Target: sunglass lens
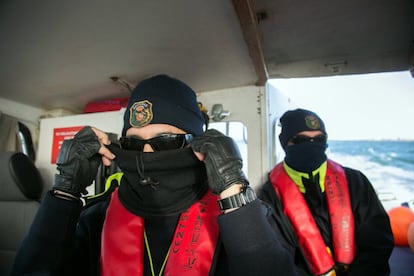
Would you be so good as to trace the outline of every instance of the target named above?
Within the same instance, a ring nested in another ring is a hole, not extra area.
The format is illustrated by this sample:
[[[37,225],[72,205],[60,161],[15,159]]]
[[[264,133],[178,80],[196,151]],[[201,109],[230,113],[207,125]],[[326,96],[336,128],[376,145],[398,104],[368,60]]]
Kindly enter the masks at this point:
[[[295,144],[299,144],[307,142],[325,143],[326,143],[327,139],[326,135],[320,135],[313,137],[311,137],[303,135],[297,135],[293,137],[291,141]]]
[[[178,148],[180,147],[176,145],[177,143],[177,139],[176,137],[172,137],[169,135],[165,135],[157,137],[151,139],[150,144],[154,150],[155,151],[160,151],[174,149]]]
[[[326,143],[327,139],[328,138],[324,135],[319,135],[313,138],[314,143],[315,142],[320,143]]]
[[[176,149],[182,148],[187,144],[187,140],[188,134],[170,134],[168,135],[164,135],[157,137],[151,139],[150,143],[152,147],[155,151],[160,151]]]
[[[142,151],[144,147],[145,143],[145,140],[141,140],[133,137],[122,137],[119,139],[122,149],[129,150]]]
[[[182,148],[186,145],[191,141],[193,136],[190,134],[166,134],[146,140],[142,140],[134,137],[121,137],[119,140],[122,148],[128,150],[143,151],[145,144],[149,144],[154,151],[160,151],[176,149]]]

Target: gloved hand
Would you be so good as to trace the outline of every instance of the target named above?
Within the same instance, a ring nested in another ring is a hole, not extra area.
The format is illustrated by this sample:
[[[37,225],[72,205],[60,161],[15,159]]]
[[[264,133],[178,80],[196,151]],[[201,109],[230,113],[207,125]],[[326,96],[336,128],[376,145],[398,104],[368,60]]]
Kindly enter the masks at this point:
[[[205,163],[209,185],[212,190],[215,194],[219,194],[226,189],[235,184],[239,184],[248,185],[248,182],[242,170],[242,159],[240,155],[239,150],[232,138],[226,136],[214,129],[207,130],[202,136],[195,137],[191,144],[193,151],[202,153],[205,157]]]
[[[86,194],[86,187],[90,185],[96,176],[98,168],[101,162],[101,157],[98,152],[101,146],[100,142],[91,127],[87,126],[79,131],[74,137],[73,139],[65,140],[62,145],[56,162],[59,173],[55,175],[53,189],[65,192],[80,198],[81,193]]]

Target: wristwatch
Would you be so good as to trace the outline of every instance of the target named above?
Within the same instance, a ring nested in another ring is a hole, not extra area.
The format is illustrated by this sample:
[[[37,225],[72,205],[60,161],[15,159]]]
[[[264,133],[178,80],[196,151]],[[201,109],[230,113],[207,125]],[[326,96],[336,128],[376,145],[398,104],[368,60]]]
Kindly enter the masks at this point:
[[[248,187],[247,185],[243,187],[241,192],[239,193],[223,199],[218,200],[218,204],[221,210],[222,211],[223,211],[234,208],[238,208],[246,205],[258,198],[257,197],[255,192],[249,185]]]

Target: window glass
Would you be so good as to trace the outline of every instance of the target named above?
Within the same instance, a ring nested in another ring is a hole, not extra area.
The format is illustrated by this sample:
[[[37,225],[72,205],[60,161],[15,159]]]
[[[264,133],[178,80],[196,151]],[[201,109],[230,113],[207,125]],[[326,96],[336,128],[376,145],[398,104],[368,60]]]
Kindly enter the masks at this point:
[[[210,130],[212,128],[216,129],[222,133],[233,138],[236,143],[238,147],[243,160],[243,171],[248,178],[247,170],[248,166],[247,142],[247,130],[243,123],[239,122],[211,122],[209,125]]]
[[[274,135],[272,137],[273,141],[272,142],[273,147],[272,152],[272,162],[271,167],[275,166],[275,165],[283,160],[285,155],[284,151],[280,143],[279,139],[279,135],[281,131],[280,123],[279,122],[279,118],[276,118],[273,122],[272,127]]]

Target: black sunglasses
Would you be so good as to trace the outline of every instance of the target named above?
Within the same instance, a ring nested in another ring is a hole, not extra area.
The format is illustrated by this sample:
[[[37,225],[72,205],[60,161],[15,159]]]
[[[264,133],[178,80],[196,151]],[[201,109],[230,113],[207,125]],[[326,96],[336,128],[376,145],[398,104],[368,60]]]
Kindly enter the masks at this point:
[[[311,137],[303,135],[297,135],[293,136],[290,140],[293,144],[299,144],[307,142],[312,142],[325,144],[327,141],[327,136],[322,134],[314,137]]]
[[[119,139],[122,149],[139,151],[143,151],[145,144],[149,144],[154,151],[162,151],[166,150],[179,149],[184,147],[190,143],[193,138],[193,134],[164,134],[150,139],[142,140],[144,139],[139,139],[135,137],[125,136]]]

